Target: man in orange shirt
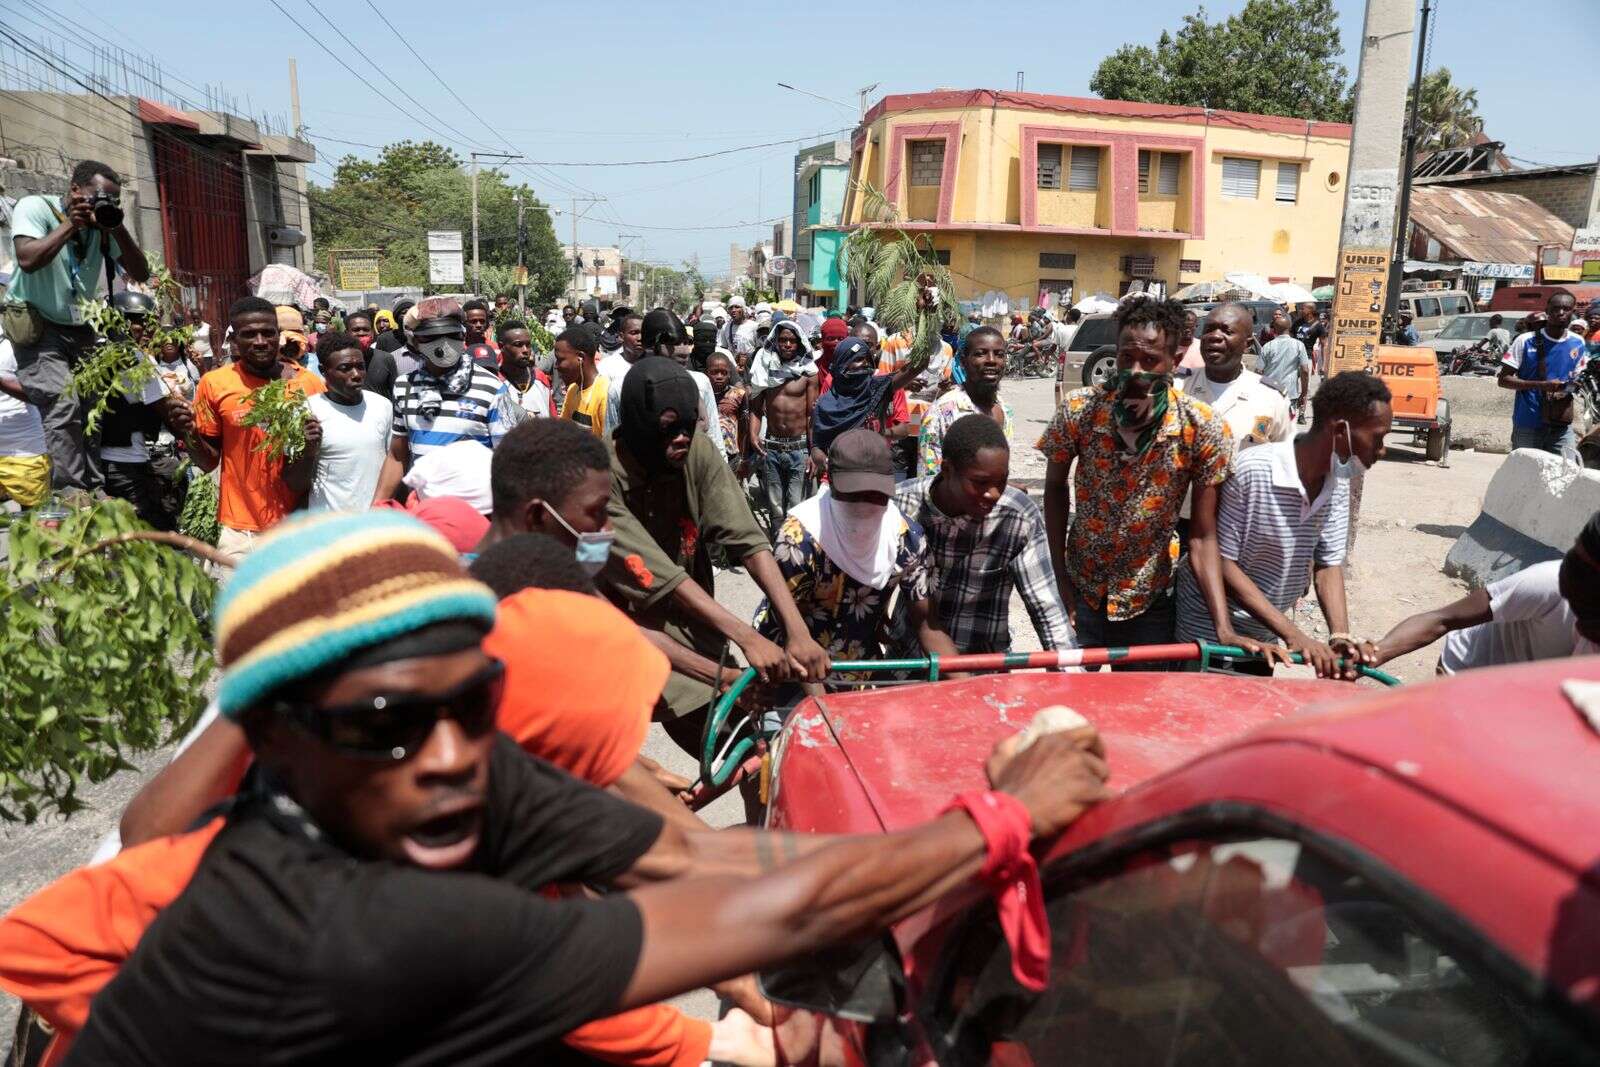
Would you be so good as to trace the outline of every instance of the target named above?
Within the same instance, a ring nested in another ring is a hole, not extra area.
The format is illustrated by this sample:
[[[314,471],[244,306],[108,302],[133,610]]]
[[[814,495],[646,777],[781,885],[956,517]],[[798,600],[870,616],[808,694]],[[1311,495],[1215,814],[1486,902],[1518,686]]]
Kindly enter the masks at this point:
[[[286,379],[291,387],[308,396],[326,391],[323,382],[315,373],[280,362],[278,313],[270,302],[254,296],[238,299],[230,310],[235,362],[205,374],[197,387],[186,439],[195,464],[207,473],[221,465],[218,550],[236,560],[250,550],[255,539],[300,505],[302,497],[284,477],[285,462],[256,449],[267,437],[262,429],[241,425],[251,408],[251,392],[276,379]],[[310,418],[306,424],[307,445],[320,440],[321,426]],[[314,458],[316,449],[308,447],[299,460]]]

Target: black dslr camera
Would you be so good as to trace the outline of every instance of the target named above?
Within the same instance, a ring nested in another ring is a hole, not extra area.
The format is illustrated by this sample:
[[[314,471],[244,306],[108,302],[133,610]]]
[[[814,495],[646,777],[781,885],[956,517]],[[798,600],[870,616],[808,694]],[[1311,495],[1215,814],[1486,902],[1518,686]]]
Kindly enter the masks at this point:
[[[122,225],[125,216],[117,197],[102,189],[94,191],[89,198],[89,204],[97,225],[103,229],[114,229]]]

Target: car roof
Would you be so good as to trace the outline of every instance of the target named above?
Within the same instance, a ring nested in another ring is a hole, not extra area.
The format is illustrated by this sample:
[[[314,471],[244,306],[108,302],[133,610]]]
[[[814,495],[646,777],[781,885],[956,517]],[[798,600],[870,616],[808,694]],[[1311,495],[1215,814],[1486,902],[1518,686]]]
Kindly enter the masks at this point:
[[[915,825],[939,814],[955,792],[984,786],[983,766],[995,743],[1024,728],[1039,709],[1058,704],[1069,706],[1093,722],[1104,739],[1112,767],[1111,787],[1128,789],[1266,723],[1311,704],[1352,692],[1345,683],[1298,679],[1254,679],[1211,674],[1169,672],[992,674],[962,680],[828,695],[801,703],[790,720],[795,742],[789,752],[839,747],[847,758],[883,828],[892,830]]]
[[[1591,683],[1600,702],[1600,655],[1470,671],[1423,685],[1406,686],[1305,708],[1306,714],[1272,723],[1225,748],[1289,740],[1361,761],[1379,773],[1397,777],[1577,871],[1590,870],[1600,853],[1600,733],[1562,691],[1564,682]]]

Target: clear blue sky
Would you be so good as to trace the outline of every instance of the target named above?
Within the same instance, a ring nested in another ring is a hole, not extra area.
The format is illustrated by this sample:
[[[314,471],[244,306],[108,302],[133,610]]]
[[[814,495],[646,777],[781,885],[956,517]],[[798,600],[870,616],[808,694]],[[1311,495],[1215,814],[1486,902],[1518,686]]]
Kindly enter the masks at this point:
[[[1012,88],[1021,69],[1030,91],[1088,95],[1087,82],[1100,59],[1126,41],[1152,43],[1162,28],[1174,28],[1195,3],[1151,0],[1135,5],[1076,2],[1009,9],[1019,16],[1003,23],[979,5],[933,0],[916,5],[822,0],[806,5],[691,6],[678,3],[551,4],[487,0],[454,6],[419,0],[372,0],[497,136],[470,114],[404,48],[364,0],[314,0],[366,54],[356,55],[304,0],[278,0],[300,26],[268,3],[203,5],[219,17],[198,17],[194,0],[154,0],[113,9],[79,0],[58,0],[52,5],[71,18],[101,24],[190,83],[220,86],[257,112],[288,113],[287,57],[298,59],[303,120],[314,135],[377,145],[407,137],[446,140],[460,151],[512,146],[534,161],[617,161],[674,157],[837,130],[854,124],[855,112],[778,88],[779,80],[849,103],[866,83],[882,83],[874,95],[952,87]],[[748,223],[787,213],[791,208],[793,144],[671,165],[512,170],[560,209],[575,188],[610,197],[578,225],[583,243],[615,243],[619,232],[640,233],[628,252],[671,265],[696,252],[707,275],[727,270],[727,245],[771,232]],[[1576,36],[1562,77],[1541,77],[1540,46],[1510,47],[1527,36],[1512,7],[1488,0],[1442,0],[1430,65],[1450,67],[1457,82],[1477,88],[1487,131],[1513,155],[1540,164],[1594,159],[1600,150],[1579,102],[1583,51]],[[1579,28],[1590,22],[1594,0],[1539,0],[1538,26]],[[1354,74],[1364,3],[1337,0],[1347,64]],[[435,124],[372,69],[375,63],[458,132],[435,136],[400,109]],[[313,173],[325,182],[343,152],[370,153],[322,139]],[[1213,18],[1239,10],[1244,0],[1218,0],[1206,6]],[[337,64],[315,41],[326,44],[364,78]],[[571,233],[566,215],[555,220],[562,241]]]

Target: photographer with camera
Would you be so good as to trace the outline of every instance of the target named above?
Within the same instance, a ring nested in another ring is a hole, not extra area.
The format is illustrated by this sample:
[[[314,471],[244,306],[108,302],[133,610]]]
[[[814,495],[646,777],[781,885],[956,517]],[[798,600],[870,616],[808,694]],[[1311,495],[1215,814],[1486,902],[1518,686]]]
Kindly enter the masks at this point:
[[[83,161],[74,168],[66,196],[33,195],[22,198],[12,211],[12,228],[17,266],[3,310],[4,329],[16,352],[19,379],[30,400],[41,412],[56,488],[89,490],[100,487],[103,477],[97,457],[84,444],[84,404],[68,390],[72,370],[97,344],[92,329],[83,323],[78,302],[95,297],[103,274],[109,291],[115,263],[135,282],[145,282],[151,274],[145,257],[126,226],[120,202],[120,177],[103,162]]]

